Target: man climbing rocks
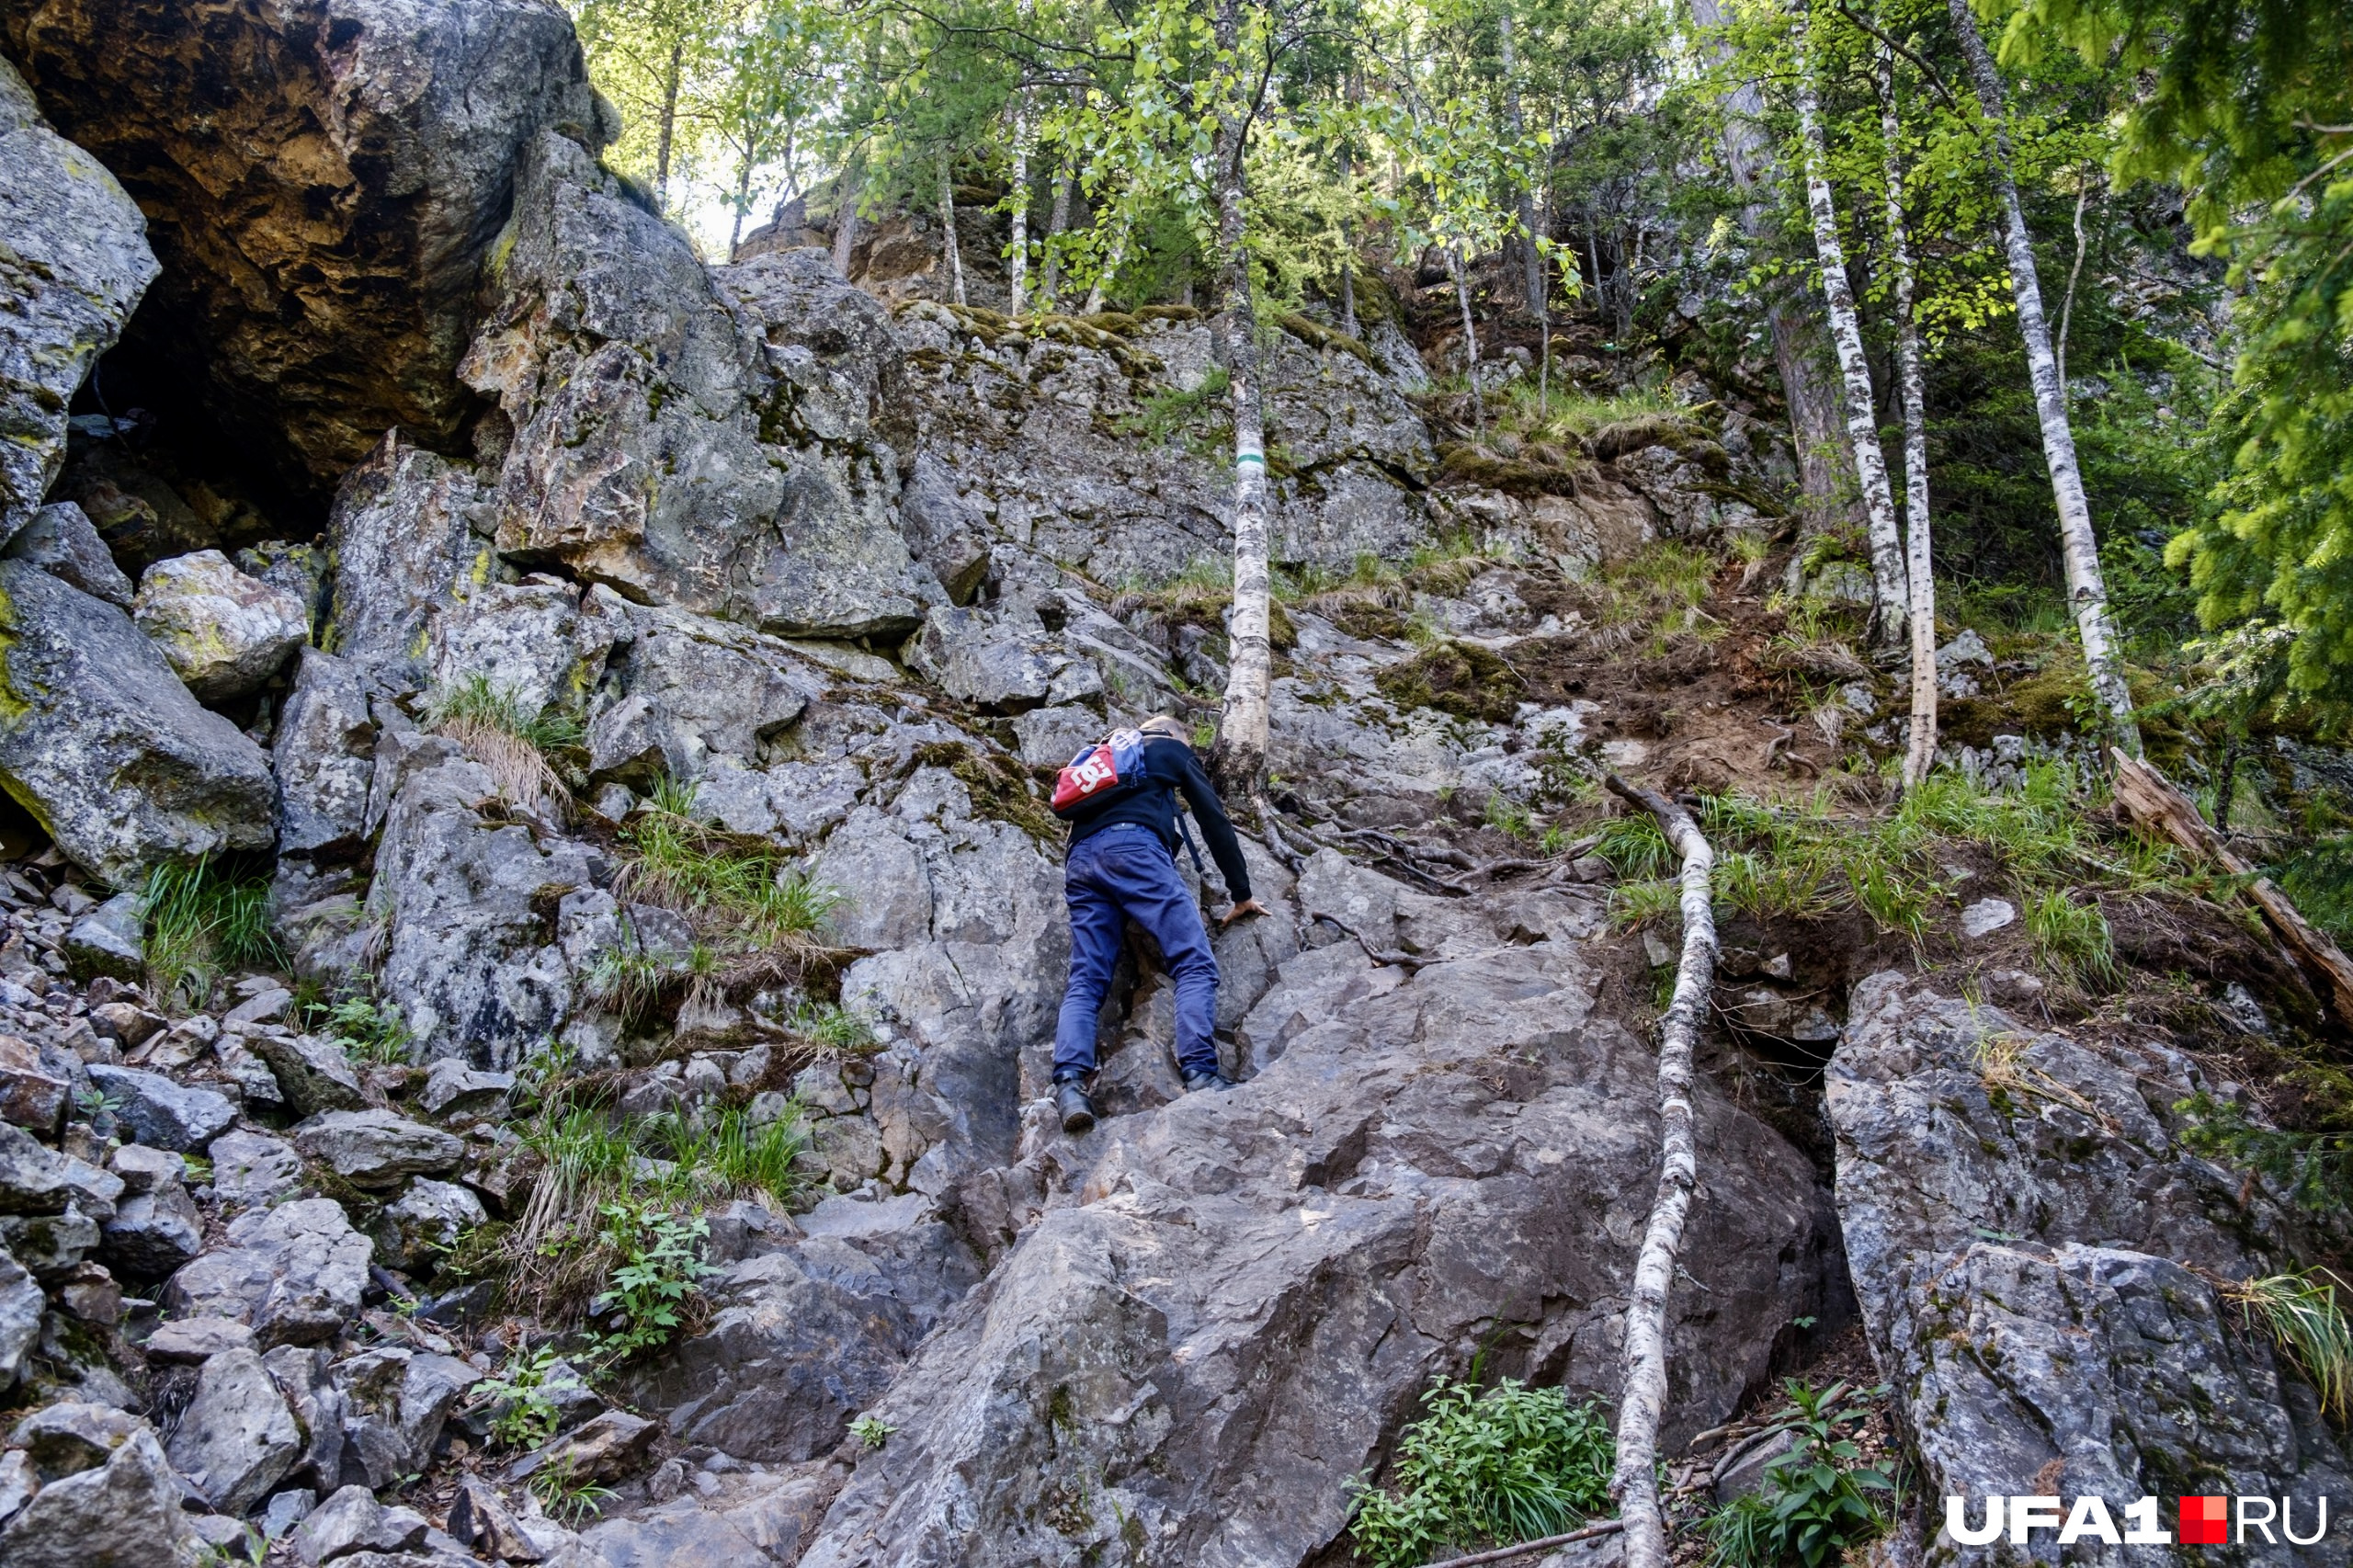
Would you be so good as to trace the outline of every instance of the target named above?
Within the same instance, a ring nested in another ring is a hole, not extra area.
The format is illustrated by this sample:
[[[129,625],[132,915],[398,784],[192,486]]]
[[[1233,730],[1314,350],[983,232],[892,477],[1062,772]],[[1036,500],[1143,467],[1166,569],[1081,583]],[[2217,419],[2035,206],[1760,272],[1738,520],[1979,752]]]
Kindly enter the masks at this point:
[[[1233,1087],[1221,1072],[1212,1032],[1218,969],[1199,907],[1177,872],[1174,856],[1179,835],[1176,793],[1182,792],[1235,902],[1221,918],[1222,926],[1265,908],[1251,896],[1247,869],[1233,830],[1178,721],[1160,715],[1131,733],[1080,755],[1057,788],[1055,810],[1072,824],[1065,886],[1074,942],[1070,973],[1058,1020],[1052,1072],[1058,1113],[1066,1132],[1084,1133],[1096,1124],[1085,1081],[1095,1072],[1097,1018],[1120,950],[1125,919],[1134,919],[1156,941],[1176,989],[1176,1053],[1188,1092]]]

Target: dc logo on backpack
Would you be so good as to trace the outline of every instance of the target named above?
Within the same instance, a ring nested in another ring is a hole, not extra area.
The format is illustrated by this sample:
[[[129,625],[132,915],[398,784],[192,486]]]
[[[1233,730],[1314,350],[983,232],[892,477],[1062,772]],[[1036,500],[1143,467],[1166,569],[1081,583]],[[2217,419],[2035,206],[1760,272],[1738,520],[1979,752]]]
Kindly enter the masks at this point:
[[[1050,805],[1057,814],[1065,814],[1083,802],[1098,800],[1122,784],[1132,784],[1144,778],[1143,758],[1144,738],[1140,731],[1129,727],[1113,732],[1106,740],[1084,749],[1058,773]]]

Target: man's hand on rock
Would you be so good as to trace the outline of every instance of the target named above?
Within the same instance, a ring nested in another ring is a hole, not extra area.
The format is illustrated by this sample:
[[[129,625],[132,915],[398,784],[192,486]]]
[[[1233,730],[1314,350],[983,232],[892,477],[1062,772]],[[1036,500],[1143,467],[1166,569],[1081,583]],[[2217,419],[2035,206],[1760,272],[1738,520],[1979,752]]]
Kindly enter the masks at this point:
[[[1245,915],[1263,915],[1268,913],[1260,902],[1253,898],[1235,904],[1219,917],[1221,927],[1229,926]]]

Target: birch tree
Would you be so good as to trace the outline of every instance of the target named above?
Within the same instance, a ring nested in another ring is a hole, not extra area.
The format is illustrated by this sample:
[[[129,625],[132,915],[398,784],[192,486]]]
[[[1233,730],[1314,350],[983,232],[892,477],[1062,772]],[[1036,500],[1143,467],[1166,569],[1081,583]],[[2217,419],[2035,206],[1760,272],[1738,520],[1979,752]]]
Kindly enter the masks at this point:
[[[2058,514],[2063,560],[2072,611],[2080,638],[2093,697],[2105,715],[2113,740],[2130,756],[2140,755],[2141,742],[2129,687],[2125,682],[2066,403],[2043,307],[2037,266],[2015,177],[2003,83],[1968,0],[1948,0],[1949,12],[1973,84],[1987,139],[1987,162],[1997,188],[2016,311],[2027,355],[2041,438]]]
[[[1909,738],[1903,776],[1905,790],[1916,788],[1933,766],[1937,739],[1938,689],[1935,664],[1936,637],[1923,356],[1915,312],[1916,273],[1904,208],[1902,136],[1892,49],[1882,41],[1874,50],[1875,84],[1880,99],[1887,227],[1897,341],[1897,369],[1904,430],[1905,551],[1911,673]]]
[[[1808,0],[1797,0],[1791,10],[1791,29],[1796,55],[1795,94],[1805,183],[1818,266],[1845,393],[1847,436],[1865,511],[1873,586],[1872,639],[1883,647],[1900,643],[1904,636],[1906,589],[1905,555],[1877,426],[1876,402],[1839,232],[1829,173],[1829,156],[1817,94]]]

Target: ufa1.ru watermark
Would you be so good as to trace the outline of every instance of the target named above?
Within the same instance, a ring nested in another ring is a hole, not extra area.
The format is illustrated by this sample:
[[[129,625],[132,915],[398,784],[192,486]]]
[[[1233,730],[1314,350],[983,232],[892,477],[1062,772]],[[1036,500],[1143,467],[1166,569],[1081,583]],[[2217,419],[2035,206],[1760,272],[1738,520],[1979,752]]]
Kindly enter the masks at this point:
[[[2008,1496],[1995,1494],[1982,1500],[1982,1512],[1967,1497],[1946,1497],[1944,1532],[1949,1541],[1980,1547],[2006,1537],[2012,1545],[2031,1545],[2040,1531],[2061,1546],[2086,1541],[2134,1545],[2245,1545],[2257,1540],[2268,1544],[2316,1545],[2328,1536],[2328,1501],[2325,1496],[2302,1506],[2305,1516],[2299,1521],[2299,1500],[2284,1497],[2206,1495],[2179,1497],[2169,1528],[2161,1520],[2160,1499],[2146,1495],[2120,1510],[2121,1528],[2102,1497]],[[2297,1533],[2300,1522],[2311,1533]]]

